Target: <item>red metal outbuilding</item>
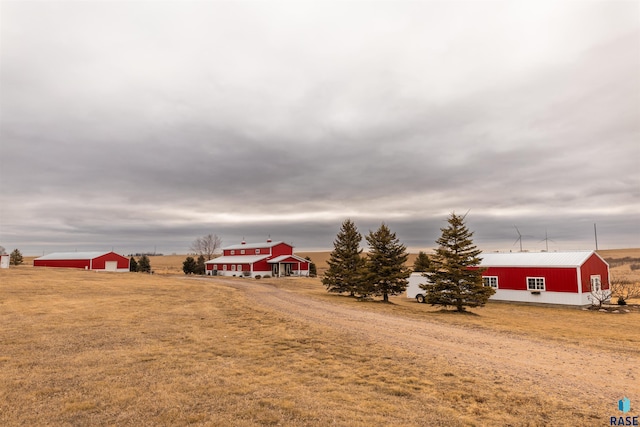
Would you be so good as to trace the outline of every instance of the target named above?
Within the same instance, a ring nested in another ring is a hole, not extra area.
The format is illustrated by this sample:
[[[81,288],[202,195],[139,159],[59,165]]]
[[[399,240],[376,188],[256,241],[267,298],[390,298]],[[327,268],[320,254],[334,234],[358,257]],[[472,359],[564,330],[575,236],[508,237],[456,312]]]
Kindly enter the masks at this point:
[[[114,252],[68,252],[64,253],[53,253],[34,259],[34,267],[79,268],[89,270],[102,271],[125,272],[129,272],[129,258],[125,257]]]
[[[504,253],[496,253],[482,254],[480,267],[487,269],[482,274],[485,285],[493,287],[497,292],[490,299],[495,300],[572,305],[588,305],[592,303],[592,292],[601,293],[609,289],[609,265],[594,251],[576,251],[578,252]]]

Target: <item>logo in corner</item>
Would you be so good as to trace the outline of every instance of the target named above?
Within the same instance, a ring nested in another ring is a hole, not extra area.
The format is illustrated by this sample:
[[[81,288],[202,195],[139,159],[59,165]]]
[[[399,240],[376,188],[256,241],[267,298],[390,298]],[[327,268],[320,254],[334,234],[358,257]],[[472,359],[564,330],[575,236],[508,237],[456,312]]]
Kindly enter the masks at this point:
[[[640,415],[635,415],[635,416],[626,414],[630,411],[630,398],[624,397],[618,401],[618,409],[626,415],[622,416],[611,416],[609,424],[611,426],[640,426]]]

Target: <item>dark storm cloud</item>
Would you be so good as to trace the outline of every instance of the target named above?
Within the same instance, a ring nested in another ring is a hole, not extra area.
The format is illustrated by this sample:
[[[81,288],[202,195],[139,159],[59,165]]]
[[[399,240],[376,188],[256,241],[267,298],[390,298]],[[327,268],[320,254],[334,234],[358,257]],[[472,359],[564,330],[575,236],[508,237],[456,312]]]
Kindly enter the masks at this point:
[[[281,3],[207,2],[163,3],[126,2],[37,4],[6,1],[2,14],[1,243],[38,249],[75,245],[90,249],[102,243],[140,250],[154,242],[166,252],[183,251],[194,237],[213,231],[233,244],[243,236],[260,240],[267,234],[305,248],[328,248],[342,220],[350,216],[367,231],[385,220],[412,247],[431,247],[448,212],[472,210],[469,219],[477,228],[476,237],[489,247],[509,248],[514,224],[531,224],[539,244],[544,228],[558,236],[558,248],[590,245],[589,225],[596,221],[608,228],[612,246],[640,245],[637,216],[640,212],[640,99],[640,73],[638,5],[634,3],[540,5],[536,3],[354,3],[322,5]]]

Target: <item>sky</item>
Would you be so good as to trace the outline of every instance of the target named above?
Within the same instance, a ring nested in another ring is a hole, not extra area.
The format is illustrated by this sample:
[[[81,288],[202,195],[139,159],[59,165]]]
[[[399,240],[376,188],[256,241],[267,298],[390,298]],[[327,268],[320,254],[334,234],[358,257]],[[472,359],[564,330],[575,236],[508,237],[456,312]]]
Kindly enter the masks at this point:
[[[151,252],[186,254],[195,238],[211,233],[221,236],[224,245],[273,239],[293,244],[297,250],[330,250],[342,222],[349,217],[364,236],[384,222],[411,251],[433,249],[450,213],[464,214],[477,246],[484,251],[517,251],[520,232],[524,251],[595,249],[596,231],[599,249],[640,247],[640,3],[636,1],[204,1],[1,1],[0,13],[0,245],[30,256],[58,251],[111,250],[122,253]]]

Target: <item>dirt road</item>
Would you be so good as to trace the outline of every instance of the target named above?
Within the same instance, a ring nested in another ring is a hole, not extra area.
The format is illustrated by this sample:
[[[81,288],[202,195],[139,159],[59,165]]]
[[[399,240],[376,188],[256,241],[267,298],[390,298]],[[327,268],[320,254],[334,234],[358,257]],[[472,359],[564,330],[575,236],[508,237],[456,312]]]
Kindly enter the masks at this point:
[[[476,377],[481,376],[492,384],[500,384],[536,394],[551,396],[566,404],[580,406],[591,405],[596,413],[612,412],[618,399],[626,395],[634,402],[640,402],[640,348],[636,354],[597,350],[587,346],[571,345],[545,340],[537,340],[512,334],[493,332],[412,319],[388,314],[355,309],[314,299],[309,296],[277,288],[271,285],[254,281],[219,281],[226,285],[248,293],[253,303],[267,310],[272,310],[299,321],[334,329],[340,333],[351,334],[355,339],[372,344],[383,342],[416,354],[417,370],[421,360],[441,359],[457,372],[464,372]]]

